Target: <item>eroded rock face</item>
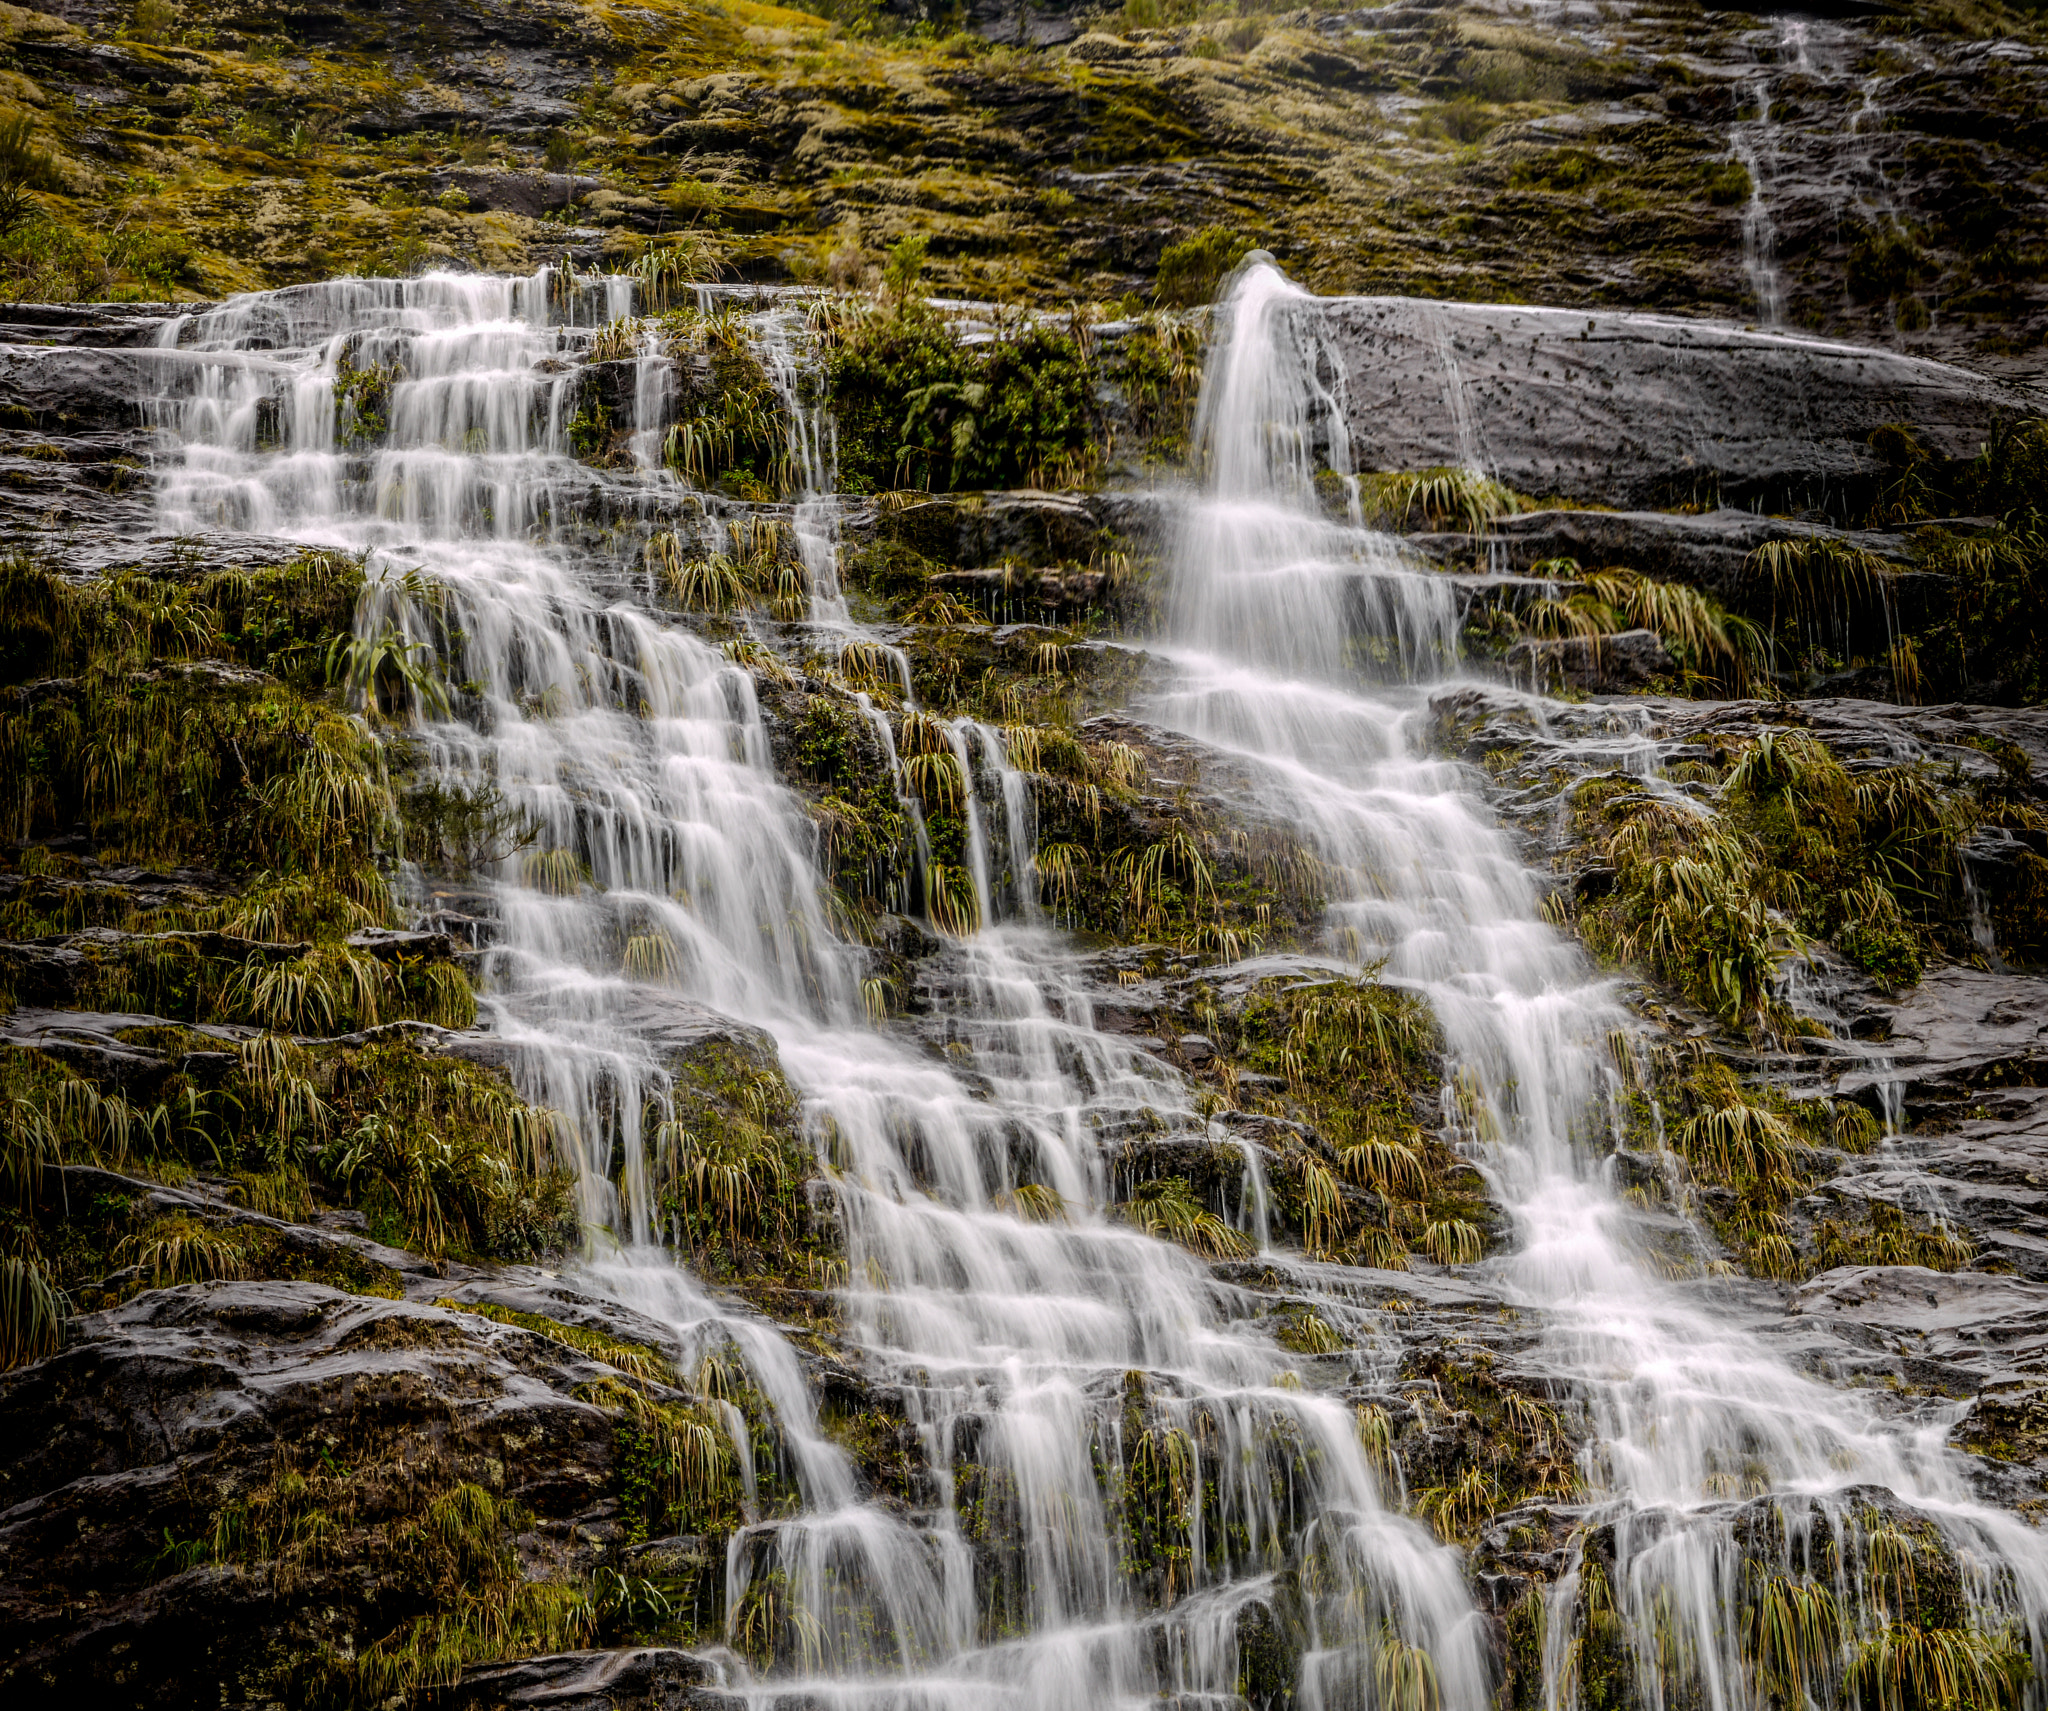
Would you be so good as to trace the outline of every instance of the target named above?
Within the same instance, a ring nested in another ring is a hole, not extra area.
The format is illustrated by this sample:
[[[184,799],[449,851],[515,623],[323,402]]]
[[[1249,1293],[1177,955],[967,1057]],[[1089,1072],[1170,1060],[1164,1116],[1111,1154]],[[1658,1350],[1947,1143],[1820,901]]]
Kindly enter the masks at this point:
[[[574,1522],[600,1508],[610,1476],[614,1438],[610,1417],[570,1392],[602,1369],[520,1329],[422,1304],[356,1296],[312,1283],[225,1282],[158,1290],[81,1321],[60,1356],[0,1381],[0,1629],[6,1648],[0,1675],[13,1695],[85,1694],[103,1705],[179,1706],[237,1696],[265,1677],[279,1648],[308,1650],[402,1613],[408,1595],[393,1571],[384,1523],[414,1481],[472,1482],[534,1513],[534,1571],[576,1539]],[[352,1523],[337,1513],[332,1555],[295,1582],[237,1556],[186,1566],[177,1542],[204,1538],[218,1510],[267,1488],[278,1465],[301,1454],[351,1471],[359,1507]]]
[[[1839,509],[1845,494],[1870,487],[1885,467],[1867,442],[1880,426],[1908,423],[1931,453],[1951,460],[1975,456],[1998,418],[2036,409],[2028,395],[1964,370],[1888,351],[1659,316],[1361,297],[1318,303],[1303,310],[1329,339],[1342,370],[1342,400],[1355,468],[1394,470],[1442,466],[1483,468],[1519,491],[1633,507],[1759,499],[1771,509]]]

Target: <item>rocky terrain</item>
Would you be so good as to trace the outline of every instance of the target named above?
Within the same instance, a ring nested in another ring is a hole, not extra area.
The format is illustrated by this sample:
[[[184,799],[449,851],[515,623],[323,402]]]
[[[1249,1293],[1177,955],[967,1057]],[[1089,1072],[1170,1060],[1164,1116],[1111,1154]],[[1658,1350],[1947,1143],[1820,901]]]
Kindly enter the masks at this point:
[[[2034,1523],[2048,1499],[2048,428],[2039,23],[2032,13],[1959,5],[1746,16],[1681,6],[1119,11],[911,5],[1,7],[0,264],[0,1680],[11,1700],[92,1705],[553,1707],[812,1704],[856,1621],[824,1631],[791,1585],[834,1480],[864,1539],[953,1537],[998,1650],[1028,1630],[1034,1542],[992,1402],[949,1412],[886,1333],[891,1285],[846,1134],[782,1040],[684,995],[686,947],[639,892],[602,929],[639,1080],[596,1077],[572,1108],[522,1008],[521,909],[603,898],[600,836],[562,839],[494,788],[453,784],[435,720],[561,730],[563,681],[652,724],[659,674],[568,675],[524,702],[456,666],[485,616],[392,590],[371,555],[268,524],[239,488],[170,496],[206,309],[230,294],[355,272],[529,270],[564,328],[531,384],[552,396],[540,540],[619,613],[687,631],[744,681],[750,763],[788,792],[803,824],[793,937],[843,945],[859,1024],[991,1109],[1017,1096],[1009,1019],[975,942],[978,910],[1030,914],[1072,934],[1056,989],[1102,1165],[1101,1205],[1076,1209],[1028,1169],[988,1199],[989,1218],[1145,1232],[1284,1391],[1339,1398],[1394,1502],[1459,1553],[1499,1704],[1655,1704],[1648,1666],[1589,1588],[1618,1579],[1624,1547],[1600,1503],[1604,1426],[1516,1276],[1519,1229],[1444,1032],[1413,987],[1362,974],[1326,926],[1343,877],[1246,758],[1185,734],[1160,713],[1195,399],[1228,269],[1255,245],[1317,292],[1363,294],[1308,311],[1315,499],[1446,592],[1460,671],[1372,631],[1352,662],[1419,681],[1408,740],[1483,801],[1632,1018],[1613,1046],[1603,1168],[1661,1276],[1784,1366],[1948,1446],[1971,1500]],[[1314,1458],[1237,1445],[1181,1372],[1134,1354],[1088,1399],[1124,1611],[1163,1653],[1233,1455],[1292,1492]],[[1857,1528],[1903,1539],[1912,1596],[1855,1618],[1970,1663],[1961,1682],[1886,1698],[1837,1640],[1764,1697],[2000,1711],[2024,1701],[2024,1642],[1967,1605],[1965,1556],[1912,1503],[1859,1485]],[[1237,1700],[1262,1711],[1312,1703],[1310,1565],[1280,1567],[1225,1625]],[[315,377],[344,485],[366,487],[411,374],[359,331]],[[1790,1524],[1750,1472],[1715,1490],[1746,1622],[1786,1594]],[[314,289],[258,300],[238,352],[313,349],[334,310]],[[818,561],[805,424],[830,418],[832,582]],[[249,456],[302,432],[268,379],[245,399]]]
[[[1006,301],[1201,300],[1233,245],[1262,244],[1319,291],[1718,315],[2034,373],[2043,327],[2044,210],[2030,138],[2047,102],[2035,15],[1973,0],[1813,15],[1725,13],[1688,4],[1575,7],[1437,4],[1271,11],[1132,0],[1119,12],[981,1],[963,10],[836,0],[819,13],[658,0],[618,9],[573,4],[240,6],[57,0],[0,23],[19,128],[3,171],[13,189],[1,259],[20,298],[212,295],[349,271],[403,271],[436,259],[519,270],[551,257],[625,261],[683,239],[750,279],[856,281],[905,233],[927,236],[935,280]]]

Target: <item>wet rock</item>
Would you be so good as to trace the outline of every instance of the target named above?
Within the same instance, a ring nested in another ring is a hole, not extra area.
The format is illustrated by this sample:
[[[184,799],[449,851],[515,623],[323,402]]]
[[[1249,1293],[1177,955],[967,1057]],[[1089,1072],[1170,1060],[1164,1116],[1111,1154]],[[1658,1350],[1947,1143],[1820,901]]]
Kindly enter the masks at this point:
[[[1658,316],[1366,297],[1326,301],[1305,309],[1331,340],[1345,373],[1343,400],[1354,468],[1398,471],[1443,466],[1484,468],[1518,491],[1648,509],[1691,501],[1762,500],[1771,509],[1816,509],[1837,515],[1886,473],[1868,438],[1881,425],[1906,424],[1933,455],[1954,460],[1975,456],[1999,417],[2034,413],[2032,397],[1960,369],[1879,349]]]
[[[408,960],[443,961],[452,959],[456,954],[456,944],[445,932],[374,929],[349,935],[346,942],[349,947],[382,961]]]
[[[77,1321],[70,1346],[50,1360],[0,1377],[0,1689],[20,1703],[86,1702],[158,1706],[218,1702],[224,1684],[255,1668],[278,1642],[315,1650],[314,1630],[346,1634],[379,1595],[376,1577],[348,1564],[384,1534],[336,1527],[328,1552],[291,1583],[234,1562],[167,1576],[161,1566],[166,1537],[202,1536],[213,1507],[268,1480],[280,1448],[329,1442],[347,1468],[400,1459],[475,1481],[520,1501],[543,1520],[572,1518],[596,1502],[610,1477],[611,1419],[569,1393],[588,1364],[553,1356],[530,1334],[415,1303],[367,1298],[309,1283],[231,1282],[162,1289]]]
[[[1793,1291],[1787,1312],[1867,1326],[1908,1353],[1970,1369],[1985,1377],[2043,1370],[2048,1358],[2048,1283],[1978,1272],[1943,1273],[1919,1267],[1849,1267],[1823,1273]]]
[[[122,432],[143,425],[137,400],[157,394],[165,358],[155,352],[101,348],[63,348],[0,345],[0,424],[66,434]]]
[[[773,1038],[766,1031],[677,996],[651,988],[641,988],[615,1013],[621,1033],[646,1044],[668,1067],[675,1068],[710,1047],[724,1047],[764,1068],[773,1068],[780,1062]]]
[[[0,942],[0,975],[16,999],[35,1005],[63,1006],[77,1002],[90,990],[96,966],[79,950],[66,944]]]
[[[1882,1015],[1887,1063],[1853,1071],[1842,1077],[1841,1092],[1850,1095],[1894,1081],[1901,1087],[1909,1113],[1925,1115],[1966,1110],[1984,1089],[2014,1086],[2039,1086],[2048,1081],[2048,981],[1946,963],[1929,969],[1919,983],[1893,1000],[1865,998]]]
[[[1656,632],[1644,629],[1605,635],[1526,640],[1515,644],[1506,654],[1504,664],[1512,678],[1537,690],[1571,689],[1617,691],[1643,687],[1657,677],[1674,673],[1678,667]]]
[[[634,1648],[615,1651],[584,1651],[532,1658],[465,1671],[459,1684],[432,1696],[431,1704],[446,1711],[512,1711],[530,1707],[537,1711],[716,1711],[744,1706],[744,1695],[721,1691],[727,1674],[718,1661],[674,1648]]]
[[[602,189],[605,181],[584,175],[488,168],[457,168],[433,174],[428,186],[436,200],[446,198],[451,189],[467,197],[469,212],[504,212],[535,219],[560,210]]]
[[[1715,742],[1727,748],[1751,741],[1765,729],[1804,728],[1825,743],[1850,770],[1926,761],[1973,784],[2013,784],[2048,800],[2048,708],[1987,706],[1961,703],[1921,707],[1843,698],[1812,698],[1791,702],[1657,702],[1656,734],[1680,741]],[[2008,744],[2026,761],[2027,776],[2015,782],[1996,756]]]
[[[203,311],[212,305],[201,303],[14,303],[0,308],[0,344],[43,344],[67,346],[133,347],[153,345],[167,321]]]
[[[1952,1440],[1973,1453],[2031,1467],[2038,1472],[2048,1472],[2048,1384],[2018,1381],[1990,1387],[1974,1399],[1969,1410],[1952,1430]]]

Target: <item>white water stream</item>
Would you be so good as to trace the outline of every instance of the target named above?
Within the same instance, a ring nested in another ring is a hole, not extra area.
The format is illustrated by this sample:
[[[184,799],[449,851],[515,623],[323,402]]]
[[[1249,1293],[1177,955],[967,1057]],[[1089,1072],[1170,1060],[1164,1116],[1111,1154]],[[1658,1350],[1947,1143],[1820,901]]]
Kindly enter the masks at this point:
[[[1012,875],[1028,875],[1029,795],[991,730],[958,722],[948,739],[976,790],[969,877],[982,930],[951,942],[946,1054],[865,1021],[859,951],[833,938],[807,820],[775,775],[751,677],[650,599],[637,543],[651,522],[717,538],[728,506],[684,490],[653,456],[659,422],[635,422],[630,469],[595,472],[569,455],[575,369],[594,328],[628,309],[618,285],[568,288],[546,276],[337,283],[241,299],[167,330],[152,411],[172,439],[159,488],[167,528],[268,531],[368,552],[375,584],[358,621],[438,646],[459,714],[416,732],[448,785],[493,785],[541,829],[535,850],[505,860],[488,884],[485,1023],[516,1048],[522,1089],[564,1115],[593,1249],[583,1280],[670,1324],[688,1348],[732,1342],[775,1411],[801,1507],[757,1518],[731,1543],[728,1608],[781,1576],[774,1666],[747,1686],[757,1702],[912,1709],[1238,1703],[1241,1623],[1254,1606],[1284,1613],[1302,1651],[1298,1702],[1308,1711],[1383,1704],[1409,1647],[1431,1659],[1432,1705],[1486,1711],[1494,1688],[1484,1633],[1457,1555],[1391,1506],[1351,1410],[1255,1319],[1259,1304],[1184,1253],[1107,1217],[1115,1144],[1138,1125],[1207,1132],[1177,1074],[1096,1029],[1069,951],[990,854],[999,835]],[[1315,302],[1262,267],[1241,282],[1201,404],[1206,486],[1186,506],[1175,551],[1174,644],[1184,677],[1150,715],[1239,753],[1341,877],[1332,934],[1427,996],[1470,1089],[1461,1137],[1490,1174],[1518,1233],[1504,1282],[1546,1324],[1550,1357],[1594,1412],[1594,1518],[1614,1520],[1619,1583],[1645,1659],[1675,1619],[1712,1711],[1749,1711],[1733,1611],[1732,1490],[1846,1508],[1857,1485],[1887,1486],[1937,1518],[1977,1570],[1978,1601],[2039,1626],[2048,1580],[2037,1536],[2011,1516],[1972,1505],[1937,1432],[1896,1432],[1859,1398],[1799,1375],[1645,1266],[1596,1167],[1612,1088],[1603,1037],[1625,1019],[1573,946],[1537,920],[1535,884],[1448,764],[1419,758],[1420,692],[1361,688],[1360,649],[1432,674],[1456,653],[1450,592],[1383,538],[1322,520],[1311,493],[1315,436],[1341,432],[1341,393],[1319,382]],[[899,1395],[941,1486],[936,1512],[913,1519],[863,1498],[853,1463],[818,1423],[799,1357],[763,1319],[711,1297],[662,1251],[651,1128],[670,1092],[670,1053],[722,1017],[767,1034],[804,1105],[845,1234],[844,1320],[872,1383]],[[1130,1571],[1113,1469],[1130,1460],[1132,1419],[1158,1454],[1184,1443],[1194,1465],[1187,1551],[1165,1589]],[[863,639],[838,594],[828,421],[793,407],[794,524],[812,587],[816,639]],[[335,388],[345,366],[392,365],[386,430],[359,447],[338,443]],[[769,306],[751,320],[764,360],[793,406],[803,406],[804,344],[796,312]],[[1068,1216],[1037,1223],[1010,1210],[1022,1184],[1055,1190]],[[634,396],[651,411],[667,396],[641,346]],[[1361,1325],[1332,1278],[1329,1318]]]
[[[1357,893],[1334,908],[1393,979],[1423,991],[1444,1030],[1454,1068],[1480,1096],[1473,1146],[1517,1228],[1504,1280],[1545,1322],[1554,1367],[1591,1407],[1597,1436],[1585,1459],[1595,1519],[1613,1523],[1617,1591],[1646,1681],[1659,1679],[1721,1711],[1753,1703],[1735,1613],[1741,1581],[1733,1499],[1780,1493],[1789,1515],[1826,1515],[1853,1544],[1868,1487],[1893,1493],[1936,1521],[1957,1551],[1988,1621],[2019,1620],[2037,1658],[2048,1657],[2048,1540],[2012,1514],[1976,1503],[1940,1422],[1910,1429],[1890,1424],[1864,1395],[1822,1384],[1773,1355],[1751,1331],[1663,1279],[1630,1236],[1630,1215],[1600,1174],[1615,1077],[1606,1037],[1629,1021],[1573,944],[1538,921],[1535,883],[1449,765],[1423,758],[1424,695],[1400,686],[1361,692],[1342,652],[1361,614],[1398,613],[1403,657],[1421,661],[1454,622],[1448,586],[1399,560],[1398,543],[1324,521],[1313,498],[1316,445],[1343,445],[1342,398],[1314,377],[1343,371],[1319,338],[1320,306],[1269,267],[1254,267],[1239,281],[1221,348],[1212,352],[1197,433],[1208,479],[1181,526],[1176,588],[1188,686],[1157,713],[1265,768],[1273,807],[1313,834],[1334,871],[1354,874]]]

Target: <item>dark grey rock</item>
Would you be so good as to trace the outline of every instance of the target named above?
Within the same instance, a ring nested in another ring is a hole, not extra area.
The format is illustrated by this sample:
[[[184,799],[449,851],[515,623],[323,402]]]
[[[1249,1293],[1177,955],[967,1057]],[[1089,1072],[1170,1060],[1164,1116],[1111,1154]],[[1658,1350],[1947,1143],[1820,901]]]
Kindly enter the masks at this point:
[[[1535,689],[1624,690],[1643,687],[1657,677],[1674,673],[1678,667],[1655,631],[1633,630],[1609,635],[1524,640],[1509,648],[1503,663],[1512,678]]]
[[[76,1002],[88,991],[94,972],[94,966],[80,950],[65,944],[0,942],[0,973],[17,1002],[60,1006]]]
[[[1907,424],[1934,456],[1957,459],[1976,455],[1997,418],[2038,412],[2035,397],[1958,368],[1878,349],[1663,316],[1377,298],[1305,302],[1298,311],[1323,331],[1339,365],[1352,466],[1371,471],[1466,465],[1486,470],[1518,491],[1634,507],[1758,498],[1769,507],[1838,511],[1884,473],[1867,439],[1881,425]]]
[[[449,1711],[496,1711],[530,1707],[554,1711],[709,1711],[714,1707],[744,1705],[744,1695],[723,1692],[727,1674],[720,1661],[673,1648],[644,1647],[612,1651],[584,1651],[531,1658],[466,1671],[458,1685],[434,1696],[432,1703]]]
[[[355,1569],[284,1585],[265,1571],[211,1566],[156,1580],[165,1539],[202,1531],[214,1506],[267,1480],[281,1446],[339,1442],[352,1457],[378,1443],[444,1459],[444,1469],[502,1491],[545,1520],[580,1518],[604,1497],[614,1452],[612,1418],[572,1393],[597,1368],[522,1330],[417,1303],[357,1296],[307,1282],[227,1282],[155,1290],[75,1322],[69,1346],[44,1362],[0,1375],[0,1631],[7,1635],[0,1690],[11,1702],[170,1706],[224,1702],[224,1688],[280,1642],[310,1648],[310,1636],[367,1615],[387,1626],[406,1612],[375,1611],[379,1590]]]
[[[162,361],[154,351],[65,348],[42,345],[0,345],[0,424],[69,434],[126,431],[143,424],[137,399],[157,394]]]
[[[1820,1274],[1794,1291],[1787,1310],[1794,1314],[1826,1317],[1871,1327],[1926,1357],[1996,1375],[2039,1364],[2048,1354],[2048,1283],[1979,1272],[1938,1272],[1919,1267],[1847,1267]]]

